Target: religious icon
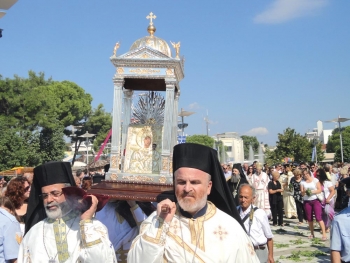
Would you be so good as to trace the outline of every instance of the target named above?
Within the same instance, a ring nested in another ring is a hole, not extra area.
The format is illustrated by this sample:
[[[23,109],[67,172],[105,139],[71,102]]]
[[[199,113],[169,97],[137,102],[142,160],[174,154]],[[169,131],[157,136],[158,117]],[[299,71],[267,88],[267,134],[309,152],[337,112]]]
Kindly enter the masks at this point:
[[[145,173],[158,174],[160,171],[160,161],[161,157],[160,150],[161,141],[160,140],[162,131],[160,127],[144,126],[140,126],[138,127],[129,127],[128,134],[128,140],[126,148],[125,165],[124,172],[137,173]]]

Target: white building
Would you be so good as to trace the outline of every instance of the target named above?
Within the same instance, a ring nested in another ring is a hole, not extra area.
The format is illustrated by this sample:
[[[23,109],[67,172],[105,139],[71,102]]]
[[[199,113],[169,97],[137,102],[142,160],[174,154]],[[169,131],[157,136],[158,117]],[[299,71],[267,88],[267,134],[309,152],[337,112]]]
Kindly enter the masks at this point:
[[[327,144],[328,142],[329,136],[331,136],[333,131],[333,129],[324,130],[322,121],[318,121],[317,124],[317,128],[315,128],[311,131],[306,133],[306,135],[309,140],[310,141],[314,139],[320,140],[319,141],[323,144]]]
[[[244,152],[243,141],[239,135],[235,132],[228,132],[224,133],[218,134],[213,138],[216,140],[222,141],[222,142],[226,149],[226,163],[243,163],[244,161]]]

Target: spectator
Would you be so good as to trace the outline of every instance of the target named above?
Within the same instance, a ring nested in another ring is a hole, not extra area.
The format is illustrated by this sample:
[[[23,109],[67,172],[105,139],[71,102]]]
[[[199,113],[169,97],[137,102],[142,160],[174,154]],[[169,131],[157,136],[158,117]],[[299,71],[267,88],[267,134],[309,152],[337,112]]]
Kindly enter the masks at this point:
[[[350,243],[349,235],[350,231],[349,217],[350,213],[350,207],[347,207],[335,216],[332,223],[331,232],[331,240],[330,244],[331,254],[331,262],[333,263],[346,262],[350,262],[350,249],[349,251]],[[340,183],[346,185],[346,191],[349,196],[350,194],[350,178],[346,178]]]
[[[293,196],[295,201],[298,219],[299,220],[298,225],[301,225],[305,216],[303,205],[303,197],[301,193],[300,186],[300,184],[302,180],[302,170],[298,169],[295,169],[293,172],[294,176],[295,177],[291,178],[291,184],[293,187]]]
[[[332,183],[328,178],[324,169],[318,169],[316,175],[317,178],[322,186],[325,197],[325,201],[323,205],[323,209],[322,218],[324,222],[326,231],[327,233],[329,232],[331,223],[334,217],[334,199],[333,199],[335,191]]]
[[[12,263],[17,262],[17,258],[19,249],[19,245],[22,239],[22,235],[19,223],[15,216],[15,210],[13,205],[8,197],[2,196],[4,197],[0,197],[0,262],[6,262]]]
[[[28,179],[22,176],[20,176],[12,179],[8,184],[7,189],[5,193],[5,196],[9,197],[15,208],[15,211],[19,219],[20,226],[23,234],[24,234],[25,225],[26,221],[27,205],[28,207],[27,201],[29,197],[31,189],[31,185],[29,183]]]
[[[269,199],[270,204],[271,208],[273,222],[273,226],[277,226],[277,222],[278,222],[279,227],[280,226],[284,226],[283,221],[283,200],[282,196],[283,190],[281,185],[279,181],[278,180],[280,176],[279,172],[277,171],[273,171],[272,174],[273,180],[268,183]],[[277,217],[278,217],[278,221],[277,221]]]
[[[322,240],[327,240],[325,229],[325,225],[322,219],[322,208],[320,200],[318,199],[316,195],[322,192],[322,188],[320,183],[318,179],[312,177],[308,169],[304,169],[303,172],[304,179],[301,183],[301,192],[303,196],[304,205],[304,209],[311,233],[309,237],[311,239],[315,237],[314,232],[313,214],[315,215],[316,221],[320,224],[322,235]]]

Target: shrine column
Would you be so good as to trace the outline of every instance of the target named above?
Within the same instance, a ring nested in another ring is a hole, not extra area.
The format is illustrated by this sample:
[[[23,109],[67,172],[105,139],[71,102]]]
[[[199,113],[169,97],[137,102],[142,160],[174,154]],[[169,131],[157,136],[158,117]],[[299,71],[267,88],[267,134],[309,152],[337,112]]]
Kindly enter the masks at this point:
[[[124,79],[116,78],[113,79],[114,85],[114,92],[113,109],[112,118],[113,116],[112,127],[112,138],[111,151],[110,168],[105,180],[116,180],[118,177],[117,173],[120,173],[119,165],[120,161],[121,153],[120,144],[121,132],[122,110],[122,97],[123,91],[122,93],[124,83]]]
[[[177,140],[178,120],[178,105],[180,94],[180,92],[179,91],[175,91],[174,107],[173,114],[174,114],[173,119],[173,130],[172,143],[172,147],[176,145],[177,144]]]
[[[164,117],[164,123],[162,143],[162,153],[161,170],[161,174],[168,175],[170,174],[170,154],[172,150],[172,142],[173,136],[172,138],[173,128],[174,106],[175,88],[176,80],[165,80],[166,86],[166,99]]]
[[[132,96],[134,92],[133,90],[125,89],[124,90],[124,116],[122,128],[122,145],[121,150],[122,166],[121,170],[123,171],[124,170],[123,166],[124,162],[124,158],[125,158],[124,154],[126,146],[126,142],[128,129],[130,123],[131,115]]]

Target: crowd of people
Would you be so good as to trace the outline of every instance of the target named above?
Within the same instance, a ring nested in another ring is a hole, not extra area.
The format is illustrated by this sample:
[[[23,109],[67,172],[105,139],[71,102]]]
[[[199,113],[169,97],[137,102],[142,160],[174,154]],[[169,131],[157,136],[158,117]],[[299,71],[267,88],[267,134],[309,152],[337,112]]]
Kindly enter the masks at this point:
[[[0,262],[51,262],[237,262],[274,262],[272,226],[284,227],[284,218],[295,219],[295,225],[308,224],[310,231],[310,239],[315,237],[314,218],[321,228],[322,240],[327,240],[327,232],[331,231],[334,237],[331,241],[332,262],[349,261],[349,252],[344,252],[343,246],[350,243],[342,236],[344,226],[343,222],[350,211],[341,212],[335,217],[335,210],[347,207],[350,187],[349,169],[346,164],[318,166],[314,163],[263,165],[257,162],[238,164],[219,164],[215,150],[202,145],[187,143],[175,146],[173,154],[173,168],[174,198],[162,200],[158,203],[114,200],[104,195],[91,195],[86,192],[94,184],[104,179],[109,167],[99,167],[89,173],[83,170],[72,172],[70,163],[62,162],[49,162],[34,168],[33,172],[17,176],[6,182],[0,176]]]

